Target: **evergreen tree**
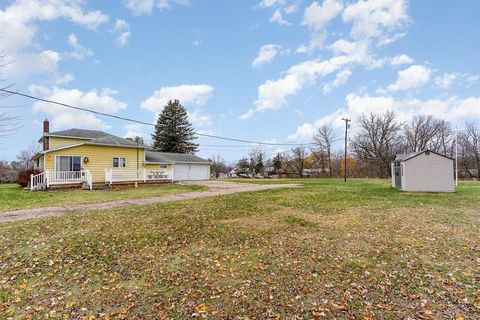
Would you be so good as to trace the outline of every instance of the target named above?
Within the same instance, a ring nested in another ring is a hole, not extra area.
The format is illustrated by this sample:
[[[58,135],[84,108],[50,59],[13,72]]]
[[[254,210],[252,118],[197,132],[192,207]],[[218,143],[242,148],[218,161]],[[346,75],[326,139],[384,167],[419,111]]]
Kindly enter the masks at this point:
[[[152,150],[154,151],[192,154],[197,151],[198,145],[194,141],[196,138],[191,124],[188,120],[187,110],[182,106],[178,100],[170,100],[163,110],[159,117],[155,126],[155,130],[152,136],[153,143]]]
[[[139,145],[143,146],[145,145],[144,140],[143,138],[139,136],[134,136],[136,137],[131,138],[133,137],[127,137],[126,139],[136,143]]]
[[[283,161],[282,157],[280,153],[276,153],[278,154],[273,158],[273,165],[275,173],[277,173],[279,172],[283,165]]]

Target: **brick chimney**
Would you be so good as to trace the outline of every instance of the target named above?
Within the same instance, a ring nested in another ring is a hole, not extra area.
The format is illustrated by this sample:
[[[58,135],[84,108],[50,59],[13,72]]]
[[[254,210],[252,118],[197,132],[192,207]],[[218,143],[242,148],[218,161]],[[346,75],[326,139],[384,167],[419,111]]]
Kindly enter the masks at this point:
[[[48,135],[49,131],[49,123],[48,119],[45,119],[43,123],[43,149],[44,151],[49,149],[49,139]]]

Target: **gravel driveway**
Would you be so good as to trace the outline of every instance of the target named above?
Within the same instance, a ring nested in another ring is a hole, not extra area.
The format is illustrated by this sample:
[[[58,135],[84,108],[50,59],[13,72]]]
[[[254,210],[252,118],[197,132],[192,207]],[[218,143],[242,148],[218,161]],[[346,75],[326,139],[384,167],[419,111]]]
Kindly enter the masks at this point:
[[[3,222],[60,215],[70,212],[79,211],[89,211],[103,209],[108,209],[136,205],[140,205],[167,202],[209,197],[225,195],[244,192],[249,192],[285,188],[298,187],[301,185],[295,184],[264,184],[266,185],[243,183],[237,183],[225,181],[213,180],[215,181],[200,181],[182,182],[182,183],[206,186],[210,189],[207,190],[173,194],[155,197],[149,197],[137,199],[119,200],[106,202],[70,205],[54,206],[25,209],[9,211],[0,211],[0,222]],[[84,191],[87,192],[96,192],[94,191]]]

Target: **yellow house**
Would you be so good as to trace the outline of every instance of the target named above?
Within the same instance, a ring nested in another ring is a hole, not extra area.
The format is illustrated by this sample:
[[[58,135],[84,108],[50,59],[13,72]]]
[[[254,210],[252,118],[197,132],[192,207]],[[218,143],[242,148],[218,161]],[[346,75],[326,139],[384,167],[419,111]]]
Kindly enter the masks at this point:
[[[71,129],[54,132],[49,132],[49,122],[45,119],[43,127],[43,135],[39,141],[43,144],[43,150],[34,156],[35,165],[42,173],[31,177],[31,190],[35,190],[61,184],[66,185],[83,185],[91,189],[94,183],[112,184],[118,182],[126,182],[130,181],[143,182],[154,180],[161,181],[200,180],[208,179],[210,175],[210,162],[194,155],[157,152],[147,151],[145,147],[133,141],[112,135],[101,131],[78,129]]]

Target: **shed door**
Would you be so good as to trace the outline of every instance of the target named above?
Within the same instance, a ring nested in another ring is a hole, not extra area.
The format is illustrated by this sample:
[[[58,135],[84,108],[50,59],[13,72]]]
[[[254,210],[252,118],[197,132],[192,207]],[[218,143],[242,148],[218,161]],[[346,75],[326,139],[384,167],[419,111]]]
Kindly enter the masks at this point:
[[[396,188],[400,188],[402,187],[401,176],[401,163],[398,161],[396,161],[395,164],[395,186]]]

